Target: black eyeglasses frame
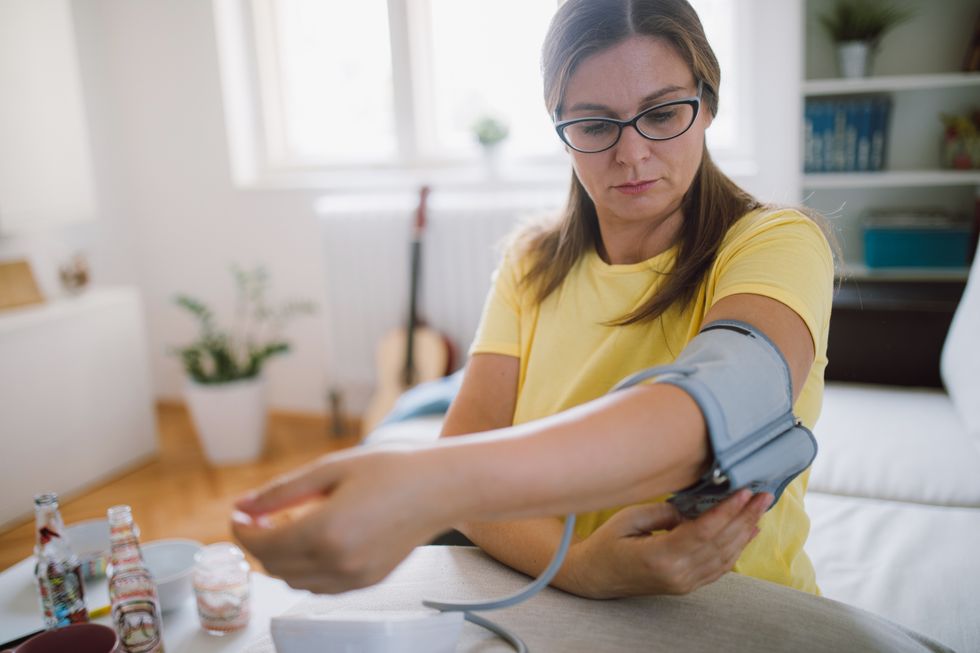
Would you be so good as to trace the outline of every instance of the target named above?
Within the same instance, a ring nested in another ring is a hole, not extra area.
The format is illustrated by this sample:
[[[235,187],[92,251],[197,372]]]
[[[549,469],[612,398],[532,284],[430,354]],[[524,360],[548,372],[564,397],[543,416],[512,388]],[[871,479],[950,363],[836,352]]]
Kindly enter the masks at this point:
[[[584,117],[561,121],[557,121],[557,110],[554,118],[555,122],[554,126],[561,141],[570,148],[581,153],[598,153],[606,151],[616,146],[621,138],[623,130],[631,125],[642,137],[652,141],[666,141],[679,137],[688,131],[697,119],[700,110],[703,87],[703,82],[698,81],[697,96],[673,100],[644,109],[629,120],[621,120],[605,117]],[[651,112],[667,107],[682,104],[690,105],[694,109],[691,121],[683,130],[676,135],[664,138],[652,137],[644,133],[638,126],[638,121]],[[599,121],[618,126],[619,131],[614,141],[609,145],[599,150],[584,150],[576,147],[569,142],[564,133],[566,128],[572,125],[590,121]]]

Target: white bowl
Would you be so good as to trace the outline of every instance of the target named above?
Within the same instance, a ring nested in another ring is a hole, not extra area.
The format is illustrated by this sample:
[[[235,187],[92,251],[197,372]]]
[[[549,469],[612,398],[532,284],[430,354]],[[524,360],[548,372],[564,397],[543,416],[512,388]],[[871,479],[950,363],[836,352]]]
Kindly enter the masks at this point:
[[[182,607],[193,595],[193,582],[194,556],[203,546],[200,542],[184,539],[165,539],[144,543],[141,547],[144,560],[156,583],[162,613]]]
[[[67,525],[66,534],[70,542],[72,549],[79,559],[84,577],[88,579],[104,575],[110,552],[110,531],[107,519],[94,519]]]

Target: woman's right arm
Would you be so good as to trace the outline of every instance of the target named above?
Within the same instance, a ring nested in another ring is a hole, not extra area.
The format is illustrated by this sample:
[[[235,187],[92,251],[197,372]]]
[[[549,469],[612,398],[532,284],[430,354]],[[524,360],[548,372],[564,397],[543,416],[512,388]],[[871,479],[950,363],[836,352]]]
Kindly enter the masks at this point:
[[[441,437],[478,433],[506,427],[512,424],[516,404],[519,373],[519,358],[497,354],[474,354],[468,363],[461,388],[444,421]],[[512,521],[468,522],[457,524],[456,528],[495,559],[530,576],[537,576],[543,571],[557,549],[563,529],[563,521],[557,518],[546,517]],[[575,593],[581,593],[570,573],[570,565],[565,564],[552,582],[554,586]]]

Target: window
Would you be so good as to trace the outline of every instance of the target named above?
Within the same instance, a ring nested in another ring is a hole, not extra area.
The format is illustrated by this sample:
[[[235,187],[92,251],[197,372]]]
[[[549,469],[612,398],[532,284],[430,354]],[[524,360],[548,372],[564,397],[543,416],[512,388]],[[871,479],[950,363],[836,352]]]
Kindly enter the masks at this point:
[[[240,0],[250,15],[239,24],[248,27],[255,88],[251,98],[260,106],[252,122],[259,135],[260,168],[273,171],[341,169],[440,170],[478,163],[481,153],[471,128],[479,118],[490,116],[506,123],[510,131],[503,153],[513,163],[567,168],[566,158],[543,104],[539,63],[542,43],[557,0],[366,0],[354,3],[337,0]],[[720,114],[709,132],[709,142],[717,159],[747,147],[738,93],[741,63],[735,43],[739,0],[693,0],[722,66],[724,83]]]

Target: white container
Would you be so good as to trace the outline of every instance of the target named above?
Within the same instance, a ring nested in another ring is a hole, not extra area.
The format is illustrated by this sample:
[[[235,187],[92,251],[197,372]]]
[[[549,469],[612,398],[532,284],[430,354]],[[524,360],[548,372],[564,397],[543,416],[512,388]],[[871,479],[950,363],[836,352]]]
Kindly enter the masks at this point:
[[[870,45],[864,41],[849,41],[837,43],[838,65],[843,78],[860,78],[867,77],[870,73],[870,60],[872,53]]]
[[[271,618],[270,631],[277,653],[415,653],[454,653],[462,629],[464,617],[462,612],[439,612],[428,609],[413,610],[361,610],[341,611],[305,616],[280,616]]]
[[[107,519],[93,519],[67,525],[66,534],[74,552],[78,556],[84,578],[88,580],[105,575],[110,553],[110,529]]]
[[[161,612],[165,613],[179,608],[186,604],[193,593],[193,576],[195,555],[201,550],[203,545],[199,542],[185,539],[164,539],[145,543],[140,546],[145,564],[156,583]]]
[[[266,422],[265,379],[258,377],[219,384],[201,384],[189,380],[185,387],[185,396],[196,431],[208,461],[217,465],[249,462],[258,458],[263,451]]]

